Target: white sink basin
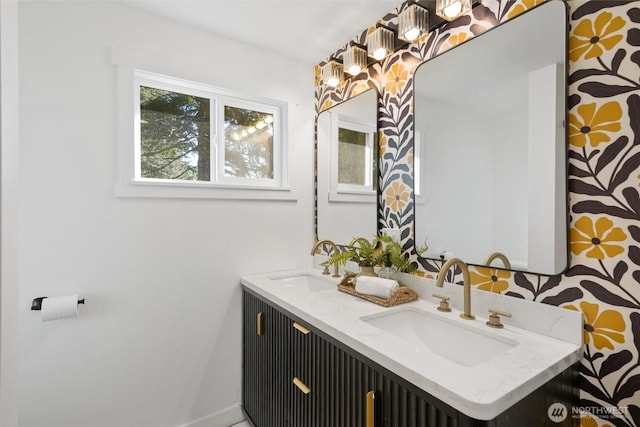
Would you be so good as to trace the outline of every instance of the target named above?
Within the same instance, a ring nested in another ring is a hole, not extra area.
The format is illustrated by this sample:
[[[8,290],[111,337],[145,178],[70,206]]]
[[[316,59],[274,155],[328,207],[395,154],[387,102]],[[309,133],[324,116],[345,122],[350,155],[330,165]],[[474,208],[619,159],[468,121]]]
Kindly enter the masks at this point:
[[[476,365],[506,351],[517,346],[517,342],[510,339],[494,336],[490,333],[468,327],[463,324],[466,320],[457,320],[447,319],[445,314],[440,316],[410,307],[407,307],[388,312],[362,317],[361,320],[407,341],[413,345],[427,350],[462,366],[469,367]]]
[[[270,278],[271,281],[282,284],[283,288],[305,287],[310,292],[318,292],[337,288],[336,282],[331,280],[309,275],[296,275],[294,276],[280,277]]]

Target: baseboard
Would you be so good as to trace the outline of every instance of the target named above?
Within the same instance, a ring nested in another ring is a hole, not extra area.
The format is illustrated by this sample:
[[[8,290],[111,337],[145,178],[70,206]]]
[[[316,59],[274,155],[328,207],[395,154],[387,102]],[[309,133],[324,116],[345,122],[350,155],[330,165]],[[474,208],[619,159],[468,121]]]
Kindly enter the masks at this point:
[[[223,410],[189,422],[177,427],[227,427],[232,426],[245,420],[243,412],[240,405],[238,404]]]

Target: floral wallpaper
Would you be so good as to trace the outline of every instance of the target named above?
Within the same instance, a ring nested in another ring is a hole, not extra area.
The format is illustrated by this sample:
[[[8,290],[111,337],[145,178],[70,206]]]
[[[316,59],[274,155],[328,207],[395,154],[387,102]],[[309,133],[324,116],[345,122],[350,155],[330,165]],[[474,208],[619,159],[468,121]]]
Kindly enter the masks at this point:
[[[570,266],[563,275],[545,276],[481,267],[472,268],[472,281],[479,289],[580,311],[584,314],[584,356],[581,362],[581,387],[580,421],[582,426],[640,427],[640,1],[592,0],[566,0],[569,22],[568,134],[569,172]],[[322,63],[316,67],[316,114],[371,87],[378,90],[379,170],[378,227],[400,228],[404,248],[419,265],[419,274],[430,276],[439,270],[440,262],[418,258],[415,254],[413,236],[414,209],[413,200],[413,118],[412,113],[413,73],[421,63],[538,5],[545,0],[483,0],[471,12],[443,26],[334,88],[322,85],[319,74]],[[379,20],[383,24],[394,25],[405,3]],[[366,31],[353,39],[363,44]],[[450,280],[455,281],[456,272],[452,272]],[[334,53],[339,56],[346,45]]]

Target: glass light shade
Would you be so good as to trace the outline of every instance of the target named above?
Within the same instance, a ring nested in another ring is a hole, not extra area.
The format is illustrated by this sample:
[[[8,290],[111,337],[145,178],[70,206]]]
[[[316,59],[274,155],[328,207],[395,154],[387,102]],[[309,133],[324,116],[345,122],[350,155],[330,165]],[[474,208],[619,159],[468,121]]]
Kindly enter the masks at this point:
[[[322,79],[324,83],[330,86],[334,87],[338,85],[343,79],[343,65],[335,59],[330,59],[322,68]]]
[[[436,14],[447,21],[451,21],[455,19],[461,15],[466,13],[471,10],[472,6],[472,0],[436,0]]]
[[[379,26],[372,32],[368,34],[366,40],[368,56],[372,57],[377,60],[381,60],[393,52],[394,48],[394,32],[387,28]]]
[[[400,13],[398,20],[399,23],[398,28],[399,38],[408,42],[412,42],[429,31],[429,11],[425,8],[417,4],[411,4]]]
[[[357,45],[351,45],[343,55],[343,69],[348,73],[353,76],[358,75],[363,69],[367,68],[367,51],[363,48]]]

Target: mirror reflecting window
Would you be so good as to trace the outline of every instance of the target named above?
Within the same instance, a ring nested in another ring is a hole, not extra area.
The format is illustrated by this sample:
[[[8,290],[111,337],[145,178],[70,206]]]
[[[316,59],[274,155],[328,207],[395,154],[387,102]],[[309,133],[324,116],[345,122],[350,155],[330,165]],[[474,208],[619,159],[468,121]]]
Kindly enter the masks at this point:
[[[416,179],[421,185],[421,197],[416,200],[415,223],[415,241],[430,245],[425,257],[438,259],[445,250],[469,263],[483,265],[492,253],[499,252],[507,257],[513,270],[550,274],[559,274],[567,267],[567,211],[566,132],[564,128],[566,113],[566,10],[563,2],[552,0],[421,65],[415,75],[415,134],[420,136],[420,147],[416,147],[421,177]],[[491,265],[503,268],[502,261],[496,260]]]
[[[350,192],[375,193],[374,181],[375,165],[375,159],[373,155],[375,148],[375,124],[338,114],[337,123],[332,131],[337,131],[337,137],[332,137],[332,145],[337,144],[337,147],[332,146],[332,151],[337,157],[332,159],[332,166],[336,165],[337,171],[333,176],[337,179],[332,181],[332,186],[335,191],[346,193]]]
[[[329,109],[320,114],[317,121],[317,209],[317,226],[318,238],[329,238],[337,243],[348,244],[354,236],[370,236],[375,234],[377,229],[376,203],[377,199],[377,131],[377,92],[371,89]]]

